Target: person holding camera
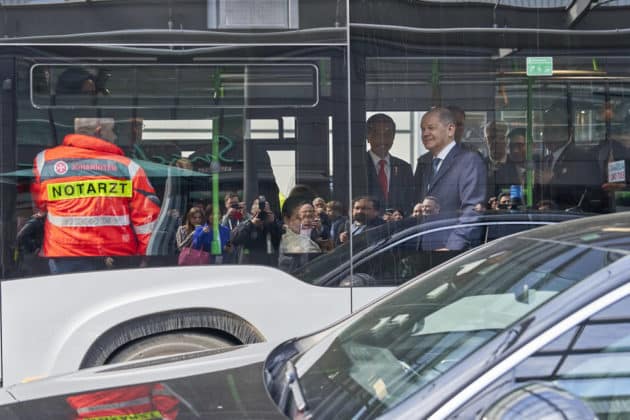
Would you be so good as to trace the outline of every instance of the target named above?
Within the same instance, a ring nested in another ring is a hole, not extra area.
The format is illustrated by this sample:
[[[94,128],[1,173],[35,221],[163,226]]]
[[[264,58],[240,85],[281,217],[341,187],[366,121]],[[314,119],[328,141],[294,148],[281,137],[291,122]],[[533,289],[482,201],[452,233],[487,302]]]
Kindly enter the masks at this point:
[[[260,196],[252,202],[251,211],[251,217],[247,220],[239,224],[232,230],[231,237],[231,243],[239,249],[238,264],[258,264],[272,266],[277,266],[278,260],[278,248],[282,234],[282,230],[280,225],[276,219],[269,203],[264,196]]]
[[[221,225],[225,226],[231,231],[235,229],[238,225],[245,221],[244,207],[240,200],[239,195],[234,192],[229,192],[224,196],[224,201],[226,212],[223,217],[221,221]]]

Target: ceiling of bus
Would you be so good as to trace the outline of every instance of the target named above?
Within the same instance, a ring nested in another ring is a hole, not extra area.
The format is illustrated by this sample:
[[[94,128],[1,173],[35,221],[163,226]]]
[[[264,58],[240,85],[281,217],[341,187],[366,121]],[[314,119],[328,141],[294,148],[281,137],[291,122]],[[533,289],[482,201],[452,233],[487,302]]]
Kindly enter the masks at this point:
[[[288,4],[296,3],[299,10],[299,25],[285,28],[241,27],[237,30],[212,27],[209,22],[209,4],[222,4],[229,0],[136,0],[68,1],[38,0],[0,0],[0,43],[20,41],[32,43],[92,43],[103,42],[121,44],[146,43],[153,44],[173,42],[213,45],[238,44],[323,43],[348,43],[346,28],[348,21],[353,25],[374,25],[410,28],[414,30],[465,28],[514,31],[518,29],[543,30],[622,30],[630,26],[627,16],[630,0],[350,0],[348,14],[345,0],[283,0]],[[483,44],[499,36],[491,32],[486,39],[478,40]],[[243,7],[262,3],[251,0],[242,0]],[[444,42],[458,41],[445,33]],[[500,36],[494,43],[512,35],[507,33]]]

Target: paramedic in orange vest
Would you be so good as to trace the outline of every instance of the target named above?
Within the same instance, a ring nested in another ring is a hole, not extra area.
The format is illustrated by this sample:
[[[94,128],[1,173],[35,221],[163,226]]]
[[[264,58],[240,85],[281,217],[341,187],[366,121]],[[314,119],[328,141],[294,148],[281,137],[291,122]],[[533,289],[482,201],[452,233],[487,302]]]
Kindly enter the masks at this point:
[[[113,257],[121,256],[144,255],[160,210],[159,200],[143,169],[132,160],[124,156],[122,149],[115,145],[114,120],[110,118],[75,118],[75,134],[69,134],[64,139],[62,145],[42,151],[35,157],[33,170],[35,179],[31,189],[38,214],[45,218],[43,244],[41,254],[49,259],[50,270],[53,274],[69,272],[101,269],[112,265]]]
[[[76,412],[75,420],[100,419],[155,419],[176,420],[179,410],[179,400],[177,396],[168,386],[158,383],[125,387],[76,395],[67,397],[66,401]]]

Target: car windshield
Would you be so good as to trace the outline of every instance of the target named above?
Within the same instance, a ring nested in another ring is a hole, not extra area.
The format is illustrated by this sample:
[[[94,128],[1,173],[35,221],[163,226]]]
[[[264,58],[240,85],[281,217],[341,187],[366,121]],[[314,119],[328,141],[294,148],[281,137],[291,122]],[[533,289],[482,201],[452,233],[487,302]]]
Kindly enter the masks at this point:
[[[385,411],[425,386],[504,330],[509,328],[545,302],[620,257],[624,251],[611,251],[587,244],[598,237],[597,232],[584,232],[584,241],[539,239],[529,235],[507,238],[468,254],[427,274],[387,299],[363,312],[309,349],[293,358],[309,412],[316,418],[370,418]]]

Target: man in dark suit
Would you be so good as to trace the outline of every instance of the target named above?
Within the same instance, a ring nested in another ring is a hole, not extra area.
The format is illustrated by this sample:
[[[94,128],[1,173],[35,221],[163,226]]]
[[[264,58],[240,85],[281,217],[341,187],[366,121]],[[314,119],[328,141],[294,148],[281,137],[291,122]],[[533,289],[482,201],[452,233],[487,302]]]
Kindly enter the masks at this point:
[[[451,112],[445,108],[434,108],[425,114],[421,121],[422,141],[424,146],[429,152],[419,158],[415,176],[416,194],[418,201],[429,195],[436,197],[440,205],[440,218],[456,215],[462,221],[472,220],[476,215],[475,206],[484,205],[486,198],[486,169],[483,161],[478,153],[465,150],[455,143],[454,138],[455,129],[454,118]],[[476,239],[471,237],[477,233],[473,230],[464,228],[454,230],[445,240],[442,248],[453,250],[459,250],[464,249]]]
[[[381,204],[381,208],[399,208],[409,212],[413,204],[413,176],[410,164],[388,153],[393,145],[396,127],[394,121],[388,116],[384,114],[375,114],[367,120],[367,138],[370,148],[366,153],[365,162],[367,171],[367,189],[366,194],[374,197]]]
[[[509,192],[511,185],[515,185],[524,186],[526,179],[526,129],[522,127],[517,127],[509,131],[506,135],[509,153],[506,158],[505,162],[493,168],[488,168],[489,176],[489,193],[497,196],[502,193]]]
[[[595,155],[577,146],[574,141],[572,125],[570,121],[570,115],[564,103],[555,103],[543,113],[543,144],[546,150],[547,154],[537,169],[536,178],[536,196],[535,201],[550,200],[560,209],[577,209],[587,211],[598,211],[601,207],[602,195],[601,182],[597,160]]]
[[[379,203],[375,198],[368,196],[362,196],[357,198],[353,201],[352,214],[353,219],[351,223],[347,223],[343,230],[339,235],[339,242],[344,243],[348,241],[350,234],[355,235],[363,233],[372,228],[385,224],[385,221],[379,216],[380,210]]]

